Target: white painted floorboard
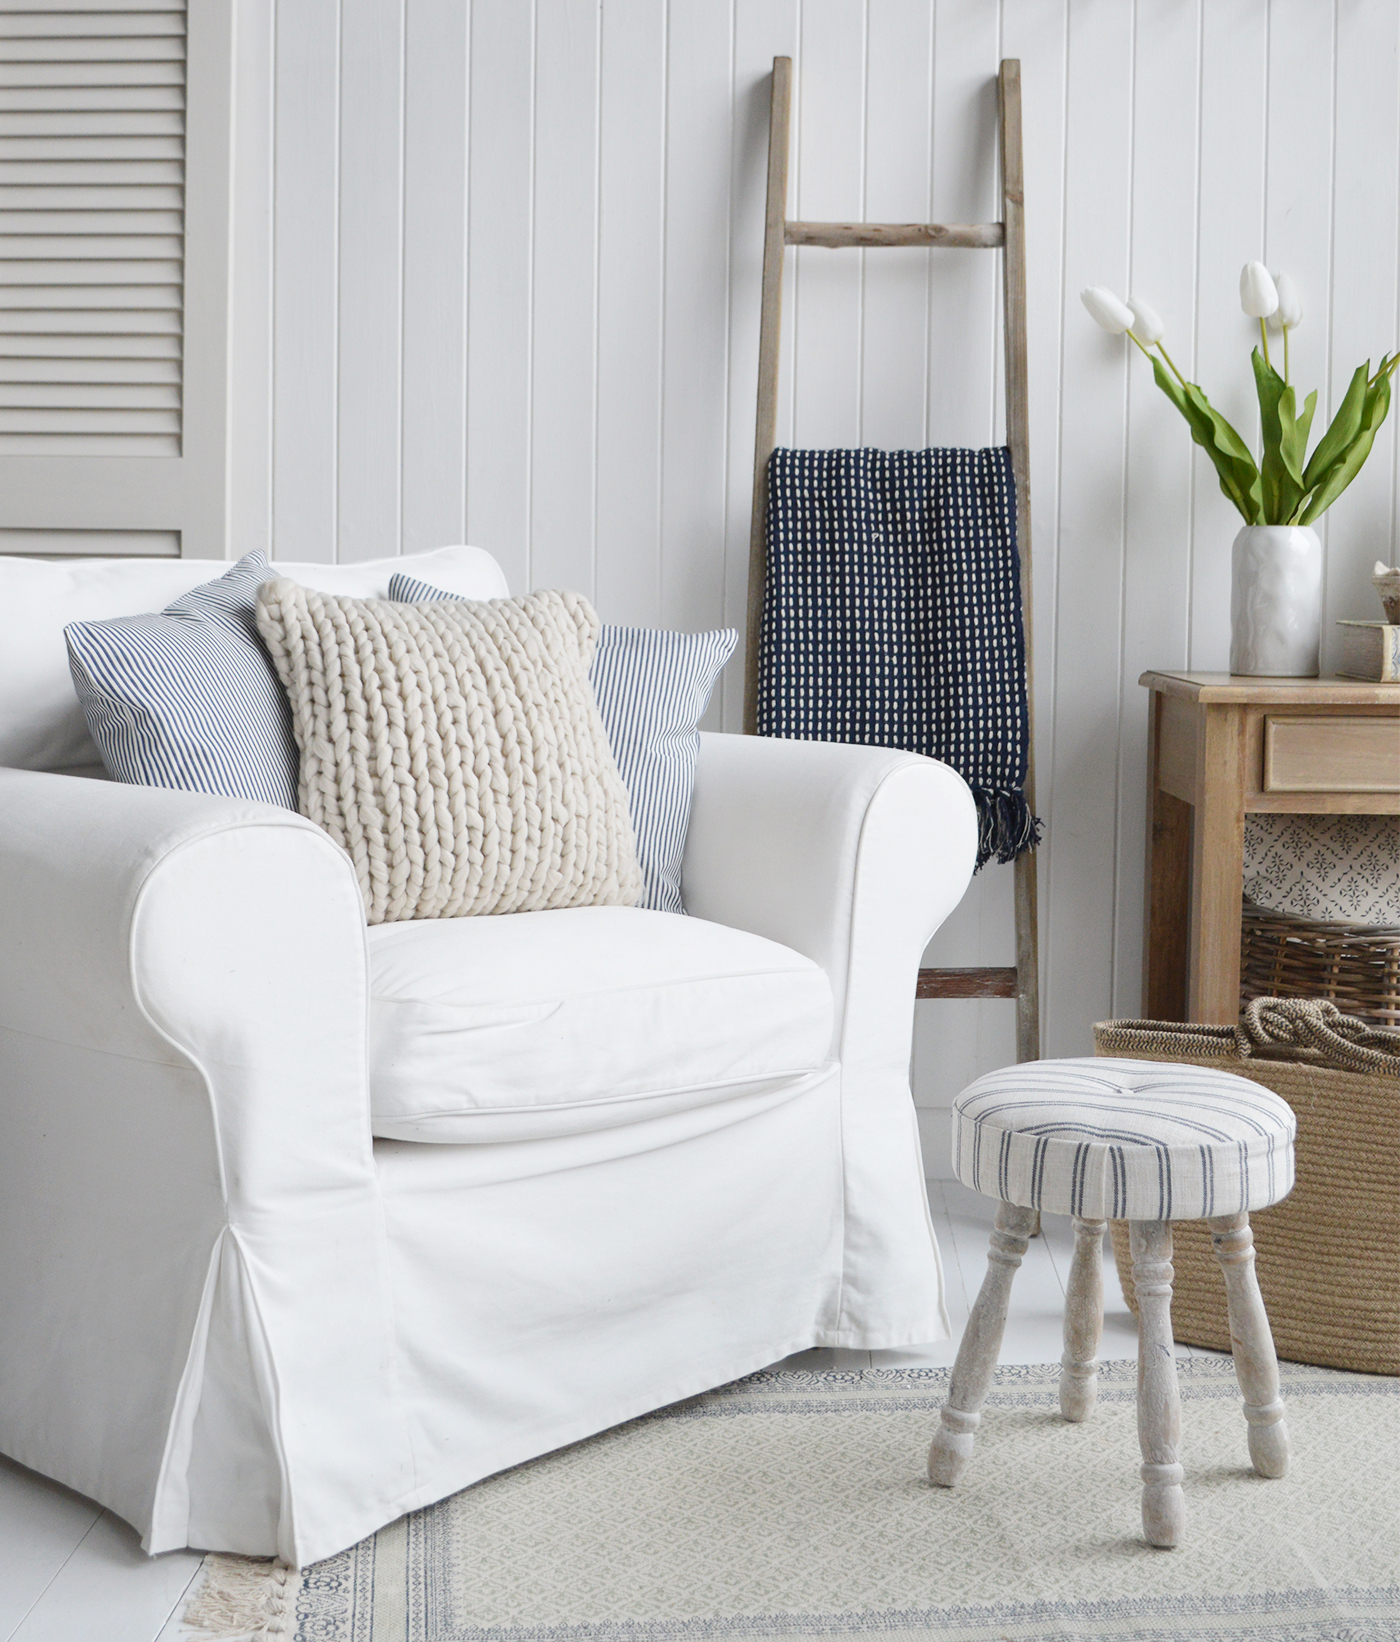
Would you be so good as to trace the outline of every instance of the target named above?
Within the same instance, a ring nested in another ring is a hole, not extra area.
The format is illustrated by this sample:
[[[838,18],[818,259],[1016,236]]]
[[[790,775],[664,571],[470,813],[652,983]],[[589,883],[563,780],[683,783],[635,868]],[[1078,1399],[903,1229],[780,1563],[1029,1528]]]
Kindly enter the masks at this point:
[[[110,1513],[68,1489],[7,1460],[0,1460],[0,1637],[6,1642],[153,1642],[182,1599],[203,1560],[197,1552],[176,1552],[152,1559],[142,1551],[136,1531]]]
[[[182,1552],[147,1559],[133,1530],[90,1501],[0,1456],[0,1642],[183,1642],[194,1635],[178,1623],[178,1611],[201,1563],[199,1554]],[[942,1255],[952,1337],[947,1341],[895,1351],[812,1350],[785,1360],[788,1366],[825,1369],[952,1365],[969,1309],[982,1281],[995,1204],[957,1183],[931,1181],[930,1205]],[[1014,1284],[1001,1360],[1008,1363],[1055,1362],[1060,1358],[1064,1283],[1073,1243],[1068,1219],[1045,1216],[1042,1236],[1033,1241]],[[1106,1241],[1104,1358],[1136,1356],[1136,1333]],[[1193,1355],[1190,1348],[1178,1346],[1178,1355]]]

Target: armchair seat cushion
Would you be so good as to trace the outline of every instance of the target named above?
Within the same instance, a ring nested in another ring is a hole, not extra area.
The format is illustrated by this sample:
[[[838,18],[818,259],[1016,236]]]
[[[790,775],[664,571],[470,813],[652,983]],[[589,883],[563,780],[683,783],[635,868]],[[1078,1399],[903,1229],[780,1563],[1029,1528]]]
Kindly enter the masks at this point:
[[[835,1010],[827,976],[817,964],[783,945],[732,927],[640,908],[588,907],[481,918],[390,923],[370,928],[370,1076],[373,1131],[379,1137],[449,1144],[511,1141],[589,1132],[800,1082],[829,1063]]]

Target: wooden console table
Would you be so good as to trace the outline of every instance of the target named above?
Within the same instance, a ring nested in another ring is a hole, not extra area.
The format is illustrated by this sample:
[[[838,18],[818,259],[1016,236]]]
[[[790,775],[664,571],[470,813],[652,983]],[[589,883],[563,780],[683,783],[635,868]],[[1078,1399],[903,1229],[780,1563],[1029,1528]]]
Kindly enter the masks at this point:
[[[1244,678],[1226,674],[1147,672],[1139,680],[1150,692],[1146,899],[1143,1015],[1152,1019],[1231,1023],[1238,1019],[1244,816],[1254,812],[1400,814],[1400,684],[1346,680]]]

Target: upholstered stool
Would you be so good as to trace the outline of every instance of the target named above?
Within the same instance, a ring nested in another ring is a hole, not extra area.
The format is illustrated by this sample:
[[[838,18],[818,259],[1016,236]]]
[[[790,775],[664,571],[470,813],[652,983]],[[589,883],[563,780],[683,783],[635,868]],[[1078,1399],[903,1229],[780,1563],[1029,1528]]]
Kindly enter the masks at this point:
[[[1043,1210],[1073,1216],[1076,1243],[1068,1280],[1059,1406],[1065,1419],[1081,1422],[1094,1408],[1102,1314],[1102,1239],[1107,1219],[1128,1219],[1139,1317],[1137,1398],[1144,1533],[1154,1547],[1178,1544],[1184,1523],[1183,1469],[1178,1458],[1181,1417],[1171,1323],[1172,1221],[1206,1218],[1225,1277],[1235,1369],[1243,1396],[1250,1458],[1259,1475],[1278,1478],[1287,1470],[1288,1444],[1274,1345],[1257,1281],[1248,1213],[1286,1197],[1293,1184],[1294,1115],[1280,1096],[1248,1079],[1192,1065],[1096,1058],[1038,1061],[1010,1067],[978,1079],[956,1099],[953,1116],[955,1169],[963,1183],[1000,1200],[985,1278],[966,1326],[928,1462],[932,1482],[951,1487],[966,1468],[1000,1347],[1012,1280]]]

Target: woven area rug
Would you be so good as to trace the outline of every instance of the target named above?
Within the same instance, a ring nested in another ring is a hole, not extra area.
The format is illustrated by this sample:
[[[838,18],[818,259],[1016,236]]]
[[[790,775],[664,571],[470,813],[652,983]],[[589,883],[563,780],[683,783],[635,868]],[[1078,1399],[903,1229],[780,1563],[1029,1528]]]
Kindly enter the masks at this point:
[[[1295,1461],[1284,1481],[1261,1481],[1248,1467],[1240,1402],[1228,1359],[1180,1362],[1188,1520],[1183,1547],[1153,1552],[1140,1537],[1133,1363],[1105,1364],[1097,1410],[1087,1425],[1069,1426],[1057,1417],[1057,1366],[1003,1367],[988,1403],[973,1465],[955,1491],[929,1487],[923,1459],[948,1382],[946,1370],[759,1374],[489,1479],[296,1576],[273,1598],[264,1630],[310,1642],[739,1642],[763,1638],[935,1638],[949,1642],[1079,1642],[1090,1639],[1394,1642],[1400,1634],[1400,1380],[1282,1365]],[[262,1576],[265,1566],[211,1558],[211,1591],[222,1575]]]

